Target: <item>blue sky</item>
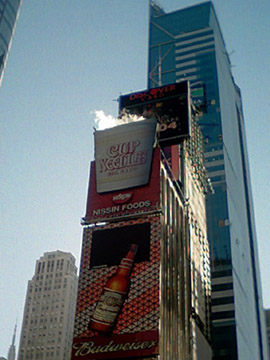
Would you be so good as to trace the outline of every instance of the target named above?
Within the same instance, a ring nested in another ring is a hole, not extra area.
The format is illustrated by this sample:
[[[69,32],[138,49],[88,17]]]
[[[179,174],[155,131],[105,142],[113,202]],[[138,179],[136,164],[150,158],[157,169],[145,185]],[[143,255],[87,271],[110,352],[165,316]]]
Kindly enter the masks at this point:
[[[82,231],[79,220],[84,216],[89,169],[89,162],[93,157],[93,111],[98,110],[116,116],[118,109],[116,100],[120,94],[145,89],[147,81],[148,0],[50,0],[42,1],[24,0],[0,91],[0,116],[1,120],[0,139],[1,172],[0,211],[1,220],[0,259],[1,274],[0,291],[0,355],[6,356],[12,337],[13,329],[17,318],[20,333],[27,282],[33,275],[36,260],[45,252],[58,249],[73,253],[79,265]],[[269,165],[270,142],[268,138],[270,133],[269,117],[270,67],[269,35],[270,31],[270,0],[213,0],[233,67],[233,75],[242,92],[255,210],[263,290],[264,307],[270,307],[269,257],[270,253],[270,222],[267,216],[270,212]],[[167,12],[198,3],[191,0],[160,0],[159,2]]]

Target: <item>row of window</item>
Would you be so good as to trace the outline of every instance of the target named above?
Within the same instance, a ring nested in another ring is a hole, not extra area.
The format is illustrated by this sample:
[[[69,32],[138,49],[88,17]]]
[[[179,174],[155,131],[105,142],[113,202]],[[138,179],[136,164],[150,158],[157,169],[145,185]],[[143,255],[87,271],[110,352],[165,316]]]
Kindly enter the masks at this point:
[[[233,318],[235,317],[235,311],[233,310],[231,311],[226,311],[214,313],[211,314],[212,320],[217,320]]]
[[[50,291],[53,289],[55,290],[57,289],[61,289],[62,286],[58,284],[58,285],[51,286],[47,286],[46,288],[46,285],[43,289],[43,287],[38,287],[40,288],[36,287],[34,290],[34,292]],[[66,288],[67,286],[66,282],[63,286],[63,288]],[[33,289],[30,289],[29,292],[32,293],[33,291]]]
[[[176,39],[180,39],[181,37],[181,41],[191,41],[194,39],[201,37],[204,37],[213,34],[213,30],[209,28],[207,29],[201,29],[185,33],[181,33],[181,34],[175,36]]]
[[[234,298],[235,297],[232,296],[228,297],[216,298],[212,299],[211,303],[213,307],[214,306],[221,305],[230,304],[234,303]]]
[[[232,269],[225,269],[227,270],[213,271],[211,277],[214,278],[218,278],[228,276],[232,276]]]
[[[55,260],[49,260],[47,263],[47,267],[46,264],[46,262],[39,262],[38,265],[37,273],[44,273],[45,271],[45,266],[46,266],[46,271],[49,272],[54,270]],[[64,270],[63,269],[64,263],[64,259],[58,259],[56,262],[56,269]],[[69,267],[69,260],[68,262],[68,269]]]
[[[231,282],[232,283],[228,283],[222,284],[212,285],[212,292],[218,291],[222,291],[226,290],[233,289],[233,283]]]
[[[50,352],[46,351],[48,352],[36,352],[35,354],[31,353],[26,354],[26,356],[21,360],[25,360],[46,359],[52,359],[59,358],[60,353],[59,351],[53,352],[54,351]]]
[[[54,275],[56,276],[54,277],[62,277],[63,273],[64,272],[56,272],[55,274],[51,274],[47,274],[46,277],[42,275],[38,275],[36,276],[36,280],[42,280],[46,278],[47,279],[51,278],[52,280],[53,276]],[[57,270],[59,270],[58,268]]]

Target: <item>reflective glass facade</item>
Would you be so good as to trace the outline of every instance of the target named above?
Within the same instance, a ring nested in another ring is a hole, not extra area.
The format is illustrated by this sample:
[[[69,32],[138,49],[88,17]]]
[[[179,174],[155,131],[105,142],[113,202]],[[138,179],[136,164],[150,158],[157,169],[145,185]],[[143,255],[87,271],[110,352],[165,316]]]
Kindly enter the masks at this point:
[[[12,38],[14,31],[22,0],[0,0],[0,86],[1,83],[9,49],[11,45]]]
[[[246,143],[240,91],[233,79],[230,62],[212,2],[206,2],[201,4],[167,14],[156,4],[152,3],[150,11],[149,55],[148,84],[149,88],[189,79],[193,91],[199,88],[204,90],[203,110],[199,114],[199,122],[203,131],[205,143],[205,164],[215,192],[207,195],[207,225],[212,257],[212,338],[213,360],[228,359],[259,360],[266,359],[265,349],[266,345],[262,307],[260,277],[258,269],[258,259]]]

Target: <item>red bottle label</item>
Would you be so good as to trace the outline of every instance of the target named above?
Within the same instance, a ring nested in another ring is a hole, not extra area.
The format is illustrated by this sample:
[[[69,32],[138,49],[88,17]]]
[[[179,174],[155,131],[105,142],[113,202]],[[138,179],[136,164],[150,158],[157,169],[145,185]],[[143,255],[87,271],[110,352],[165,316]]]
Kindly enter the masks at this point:
[[[104,324],[111,325],[113,324],[120,310],[123,303],[125,293],[110,290],[105,288],[105,290],[100,299],[98,303],[94,312],[92,320],[96,322]]]

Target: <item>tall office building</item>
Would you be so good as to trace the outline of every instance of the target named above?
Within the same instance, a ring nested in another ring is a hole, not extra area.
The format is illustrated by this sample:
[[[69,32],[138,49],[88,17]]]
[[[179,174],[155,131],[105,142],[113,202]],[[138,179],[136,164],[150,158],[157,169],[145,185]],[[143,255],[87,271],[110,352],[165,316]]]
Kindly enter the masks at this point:
[[[24,312],[21,334],[18,360],[24,360],[30,359],[39,360],[66,360],[70,358],[77,293],[77,269],[75,265],[75,257],[71,254],[57,250],[52,252],[46,252],[40,259],[36,261],[35,273],[32,279],[28,283]]]
[[[14,32],[22,0],[1,0],[0,3],[0,87],[2,82],[3,73],[6,63],[9,50],[11,45],[12,39]]]
[[[207,225],[212,257],[212,337],[213,359],[222,359],[261,360],[266,359],[266,345],[256,238],[245,132],[240,91],[236,84],[232,75],[230,61],[214,8],[211,2],[207,2],[181,10],[167,13],[153,1],[150,10],[148,87],[150,88],[185,80],[190,80],[194,103],[197,107],[200,118],[199,122],[204,133],[205,147],[205,163],[215,192],[207,195]]]

